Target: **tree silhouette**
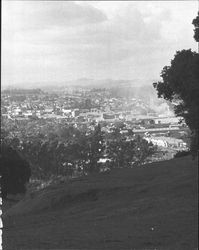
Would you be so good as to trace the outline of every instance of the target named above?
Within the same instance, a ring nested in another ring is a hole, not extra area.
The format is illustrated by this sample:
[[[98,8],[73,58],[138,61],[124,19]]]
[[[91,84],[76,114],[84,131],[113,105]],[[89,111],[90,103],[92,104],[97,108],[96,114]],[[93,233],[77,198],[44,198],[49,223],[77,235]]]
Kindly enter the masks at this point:
[[[191,149],[193,156],[197,155],[199,148],[199,53],[193,52],[189,49],[190,50],[186,50],[178,51],[171,62],[171,66],[165,66],[161,73],[162,81],[153,84],[158,93],[158,97],[161,97],[169,101],[174,104],[174,111],[177,116],[182,116],[189,127],[192,133],[191,142]],[[199,11],[197,16],[192,22],[195,28],[194,31],[194,39],[199,43]]]
[[[199,120],[199,54],[195,52],[192,52],[190,48],[189,50],[178,51],[171,62],[171,66],[165,66],[161,73],[162,81],[157,82],[152,84],[157,91],[159,98],[163,98],[173,103],[174,107],[174,111],[177,116],[183,117],[186,123],[189,127],[192,132],[192,136],[191,149],[194,156],[199,148],[198,142]]]
[[[196,18],[192,20],[194,21],[191,23],[193,24],[195,28],[194,31],[194,38],[198,43],[199,41],[199,11],[198,14]]]

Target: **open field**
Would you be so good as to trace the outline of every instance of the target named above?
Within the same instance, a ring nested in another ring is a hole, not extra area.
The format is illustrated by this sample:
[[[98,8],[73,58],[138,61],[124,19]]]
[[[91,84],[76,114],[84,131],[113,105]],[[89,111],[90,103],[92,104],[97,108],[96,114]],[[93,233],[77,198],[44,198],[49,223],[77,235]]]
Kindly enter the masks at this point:
[[[131,169],[115,169],[110,173],[87,177],[50,187],[32,194],[28,194],[23,200],[4,212],[3,222],[4,226],[3,233],[3,246],[5,250],[34,249],[138,249],[167,249],[180,250],[184,249],[188,250],[197,249],[198,245],[197,238],[197,192],[198,170],[197,161],[192,161],[191,157],[185,157],[166,161],[153,163]]]

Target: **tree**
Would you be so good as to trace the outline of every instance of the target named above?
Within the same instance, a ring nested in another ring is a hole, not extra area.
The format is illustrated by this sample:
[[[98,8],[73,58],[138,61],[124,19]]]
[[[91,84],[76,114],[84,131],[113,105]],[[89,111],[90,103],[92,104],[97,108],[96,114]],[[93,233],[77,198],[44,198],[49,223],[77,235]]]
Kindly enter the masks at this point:
[[[1,190],[2,198],[5,199],[9,193],[10,194],[25,193],[26,189],[26,183],[28,182],[31,175],[31,170],[29,164],[21,157],[17,151],[8,146],[3,143],[2,142],[1,149],[0,165],[1,185]]]
[[[193,52],[189,49],[190,50],[186,50],[178,51],[171,62],[171,66],[165,66],[161,73],[162,81],[153,84],[156,89],[158,93],[158,97],[162,97],[167,100],[174,104],[174,111],[177,116],[182,116],[189,127],[192,133],[191,142],[191,151],[193,156],[197,155],[199,148],[199,53]],[[192,22],[195,28],[194,31],[194,38],[199,46],[199,11],[197,16]]]
[[[178,51],[171,62],[171,66],[165,66],[161,73],[162,81],[157,82],[152,84],[157,91],[159,99],[161,97],[169,101],[174,104],[174,111],[177,116],[183,117],[186,123],[189,127],[192,132],[192,144],[191,149],[194,155],[198,149],[198,141],[199,119],[199,53],[193,52],[189,49],[190,50],[186,50]]]
[[[155,153],[157,149],[158,148],[151,143],[151,142],[149,143],[139,135],[138,135],[134,141],[134,147],[136,148],[135,153],[135,157],[137,160],[137,162],[142,163],[146,160],[147,157]]]
[[[199,41],[199,11],[198,14],[196,18],[192,20],[194,21],[191,23],[193,24],[195,28],[194,31],[194,38],[198,43]]]
[[[103,134],[101,130],[101,127],[99,123],[95,128],[94,132],[91,133],[88,137],[88,153],[89,167],[89,171],[91,172],[95,172],[99,170],[97,167],[97,163],[100,158],[103,154],[104,147]]]
[[[118,167],[126,167],[130,166],[133,162],[143,163],[146,158],[151,155],[156,151],[155,147],[139,136],[138,136],[133,140],[127,140],[124,138],[120,138],[117,140],[112,139],[114,140],[108,142],[107,149],[107,154],[108,158],[112,160],[113,164]]]

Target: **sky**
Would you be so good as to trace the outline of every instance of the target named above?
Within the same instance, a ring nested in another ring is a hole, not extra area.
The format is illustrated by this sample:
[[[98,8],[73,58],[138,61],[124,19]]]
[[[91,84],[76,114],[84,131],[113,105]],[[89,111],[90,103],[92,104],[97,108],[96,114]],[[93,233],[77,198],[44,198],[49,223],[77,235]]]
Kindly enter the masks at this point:
[[[196,51],[197,45],[193,38],[193,29],[192,20],[197,16],[198,2],[194,1],[16,1],[2,0],[2,62],[1,81],[3,86],[12,85],[19,83],[27,84],[37,82],[62,82],[81,78],[126,80],[137,79],[147,80],[159,78],[161,70],[165,65],[169,65],[177,50],[190,49]]]

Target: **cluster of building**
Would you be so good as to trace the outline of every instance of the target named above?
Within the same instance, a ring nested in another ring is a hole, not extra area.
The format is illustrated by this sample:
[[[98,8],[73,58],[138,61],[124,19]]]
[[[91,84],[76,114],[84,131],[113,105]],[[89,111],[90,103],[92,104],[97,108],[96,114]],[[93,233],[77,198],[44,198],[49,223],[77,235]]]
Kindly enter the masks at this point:
[[[168,136],[168,132],[171,131],[181,132],[187,129],[184,123],[179,124],[180,119],[172,115],[169,116],[164,114],[159,115],[142,100],[134,98],[129,99],[113,97],[107,89],[86,90],[64,91],[60,93],[46,93],[37,89],[35,90],[12,90],[2,91],[1,102],[1,116],[6,119],[17,121],[24,120],[42,120],[40,119],[57,123],[59,121],[79,127],[83,125],[89,128],[92,127],[92,123],[101,123],[103,132],[109,133],[120,123],[124,124],[123,129],[120,129],[120,133],[127,133],[130,129],[135,134],[140,134],[147,140],[160,147],[171,147],[179,149],[186,149],[186,143],[181,139],[172,138]]]
[[[179,149],[180,148],[184,150],[188,150],[187,145],[182,139],[169,137],[163,136],[149,136],[151,137],[146,136],[143,138],[149,142],[152,142],[153,145],[157,145],[158,147],[169,148]]]
[[[124,98],[116,98],[111,96],[108,90],[100,90],[74,91],[74,93],[69,92],[58,93],[60,94],[53,93],[49,94],[39,90],[33,90],[24,92],[24,90],[16,90],[8,91],[2,91],[1,111],[1,115],[10,119],[24,119],[35,118],[64,119],[70,122],[96,122],[105,121],[110,122],[121,121],[134,121],[135,124],[140,122],[137,120],[144,119],[149,123],[154,117],[156,122],[161,123],[160,118],[157,122],[157,115],[143,100],[133,98],[127,100]]]

